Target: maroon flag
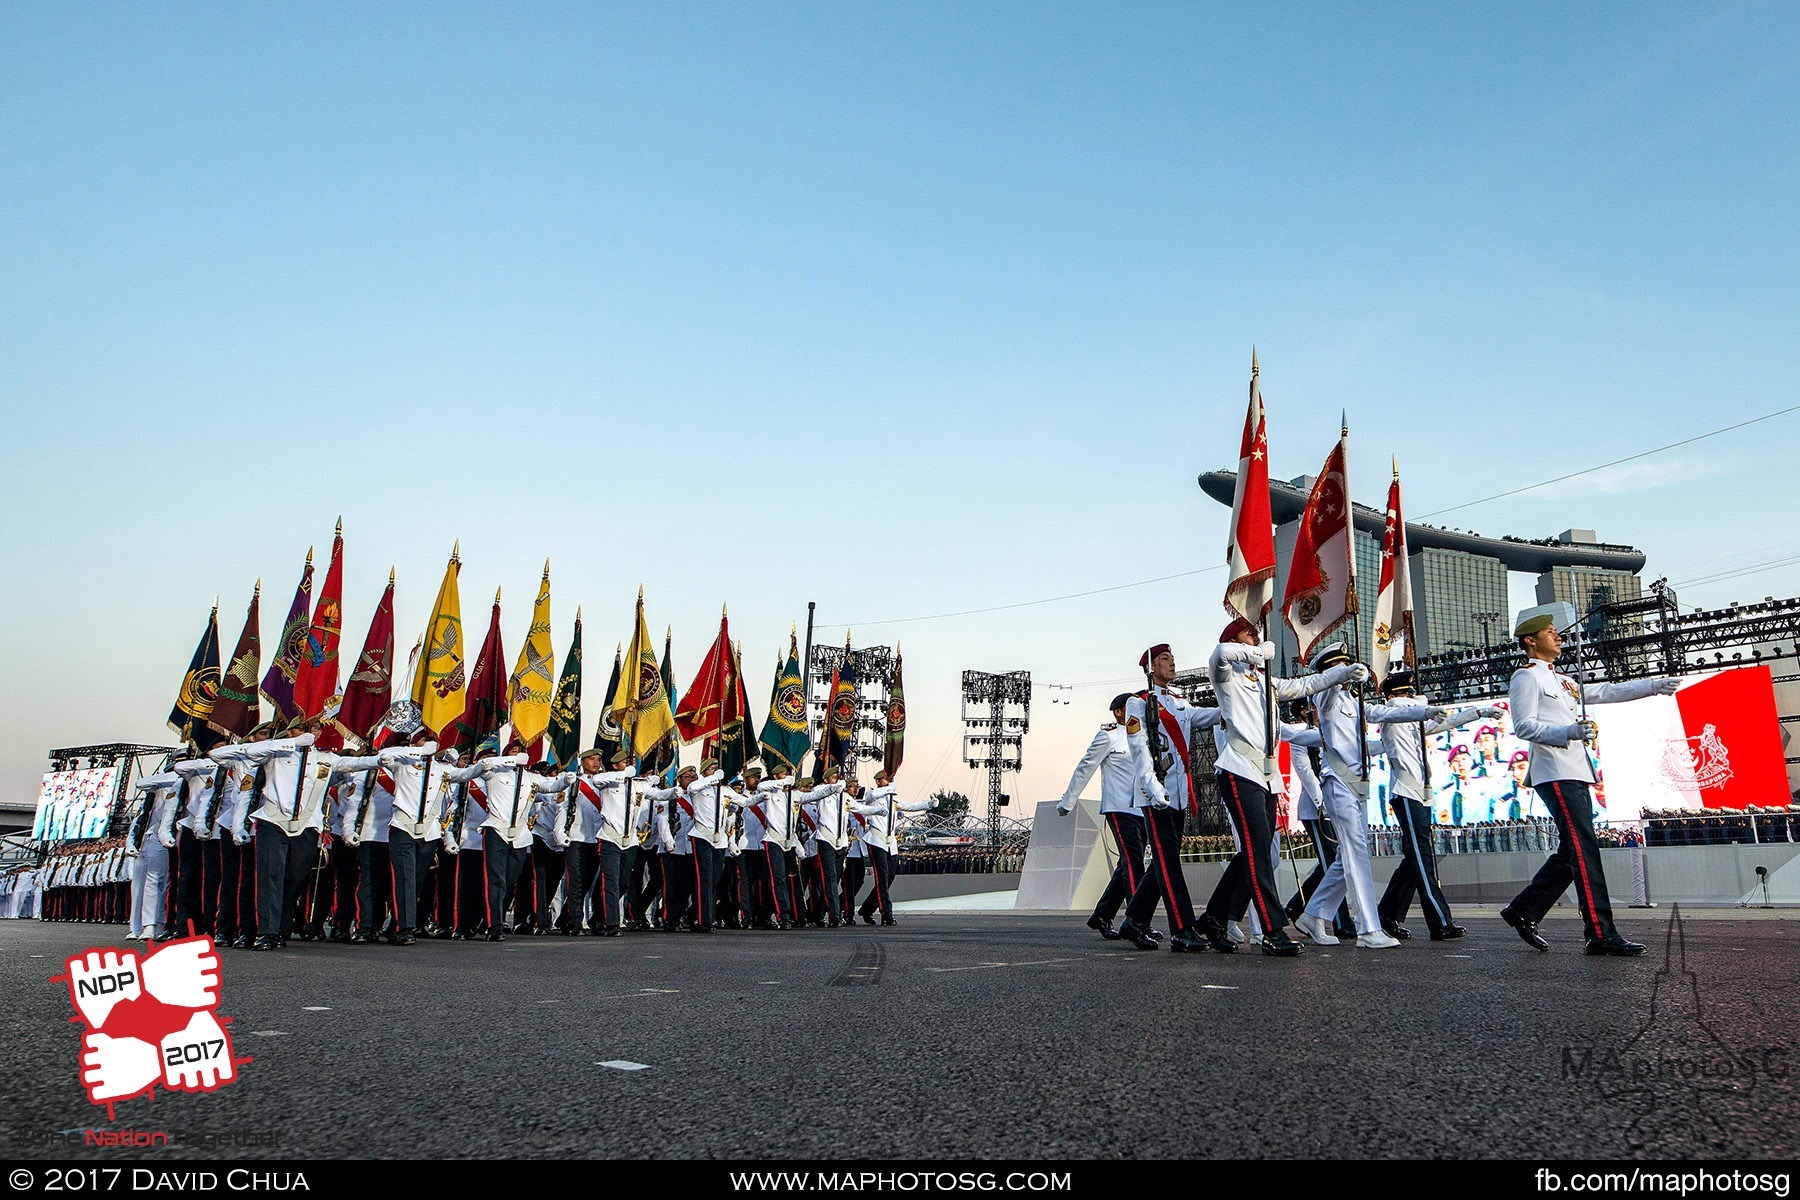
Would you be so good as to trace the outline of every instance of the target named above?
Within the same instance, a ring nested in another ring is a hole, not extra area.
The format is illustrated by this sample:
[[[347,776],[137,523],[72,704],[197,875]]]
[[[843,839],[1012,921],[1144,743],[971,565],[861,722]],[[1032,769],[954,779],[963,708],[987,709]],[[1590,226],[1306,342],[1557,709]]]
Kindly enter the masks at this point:
[[[272,704],[277,719],[291,720],[299,714],[294,699],[294,688],[300,663],[304,654],[309,627],[310,600],[313,574],[312,551],[309,547],[302,576],[283,626],[273,660],[261,683],[261,694]]]
[[[893,682],[888,699],[884,737],[883,766],[891,780],[895,777],[903,759],[906,716],[902,676],[902,659],[897,647],[895,659]]]
[[[222,673],[218,696],[207,723],[215,732],[227,736],[245,736],[260,722],[260,701],[257,690],[257,677],[260,670],[260,581],[258,579],[239,639]]]
[[[727,614],[722,610],[720,630],[674,714],[676,730],[683,744],[705,739],[709,741],[720,737],[735,671]]]
[[[310,720],[323,714],[328,703],[338,690],[338,650],[343,621],[341,604],[343,543],[340,518],[336,529],[325,583],[314,610],[297,671],[293,693],[294,705],[301,715]]]
[[[483,739],[496,732],[507,719],[507,697],[509,678],[500,627],[500,592],[497,588],[488,631],[479,652],[473,672],[469,677],[463,713],[451,722],[447,742],[459,749],[474,749]]]
[[[392,683],[394,575],[391,569],[390,579],[368,631],[362,650],[344,690],[342,702],[329,723],[354,744],[366,744],[391,705]]]

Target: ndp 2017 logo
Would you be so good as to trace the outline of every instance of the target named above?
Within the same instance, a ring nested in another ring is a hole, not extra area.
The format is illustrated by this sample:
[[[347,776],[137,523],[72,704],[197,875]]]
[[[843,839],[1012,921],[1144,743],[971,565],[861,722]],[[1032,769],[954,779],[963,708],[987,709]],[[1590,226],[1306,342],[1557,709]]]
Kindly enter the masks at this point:
[[[209,935],[167,942],[140,959],[135,951],[93,947],[65,960],[65,973],[50,980],[67,983],[77,1016],[70,1019],[86,1025],[79,1077],[93,1104],[106,1106],[110,1117],[116,1102],[153,1094],[158,1083],[172,1091],[211,1092],[236,1079],[237,1067],[252,1060],[234,1059],[230,1037],[219,1017],[219,957]]]

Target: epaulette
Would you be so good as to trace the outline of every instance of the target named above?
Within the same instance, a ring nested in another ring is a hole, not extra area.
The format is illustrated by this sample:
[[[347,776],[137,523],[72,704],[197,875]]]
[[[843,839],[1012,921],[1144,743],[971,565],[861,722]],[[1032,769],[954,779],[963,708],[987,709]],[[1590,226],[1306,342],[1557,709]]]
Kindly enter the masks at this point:
[[[1115,722],[1106,722],[1100,727],[1104,731],[1109,731],[1118,728],[1118,724]]]

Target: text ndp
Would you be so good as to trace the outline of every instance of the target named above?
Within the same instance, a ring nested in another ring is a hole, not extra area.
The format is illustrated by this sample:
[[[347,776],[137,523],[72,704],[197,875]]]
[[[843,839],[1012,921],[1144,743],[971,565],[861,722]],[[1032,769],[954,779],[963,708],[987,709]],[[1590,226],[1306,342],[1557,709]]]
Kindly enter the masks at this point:
[[[127,968],[113,973],[76,980],[77,992],[78,997],[102,997],[120,992],[138,980],[135,973]]]

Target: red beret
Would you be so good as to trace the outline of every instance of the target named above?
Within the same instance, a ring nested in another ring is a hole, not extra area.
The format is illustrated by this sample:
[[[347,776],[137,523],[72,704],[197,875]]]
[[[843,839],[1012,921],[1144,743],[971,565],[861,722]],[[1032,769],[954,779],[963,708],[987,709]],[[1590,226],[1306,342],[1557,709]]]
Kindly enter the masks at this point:
[[[1148,670],[1152,661],[1160,654],[1170,652],[1171,648],[1168,643],[1160,643],[1150,647],[1140,658],[1139,663],[1140,668]]]
[[[1235,618],[1225,627],[1220,636],[1219,640],[1221,644],[1235,641],[1242,632],[1254,632],[1256,627],[1244,617],[1240,616]]]

